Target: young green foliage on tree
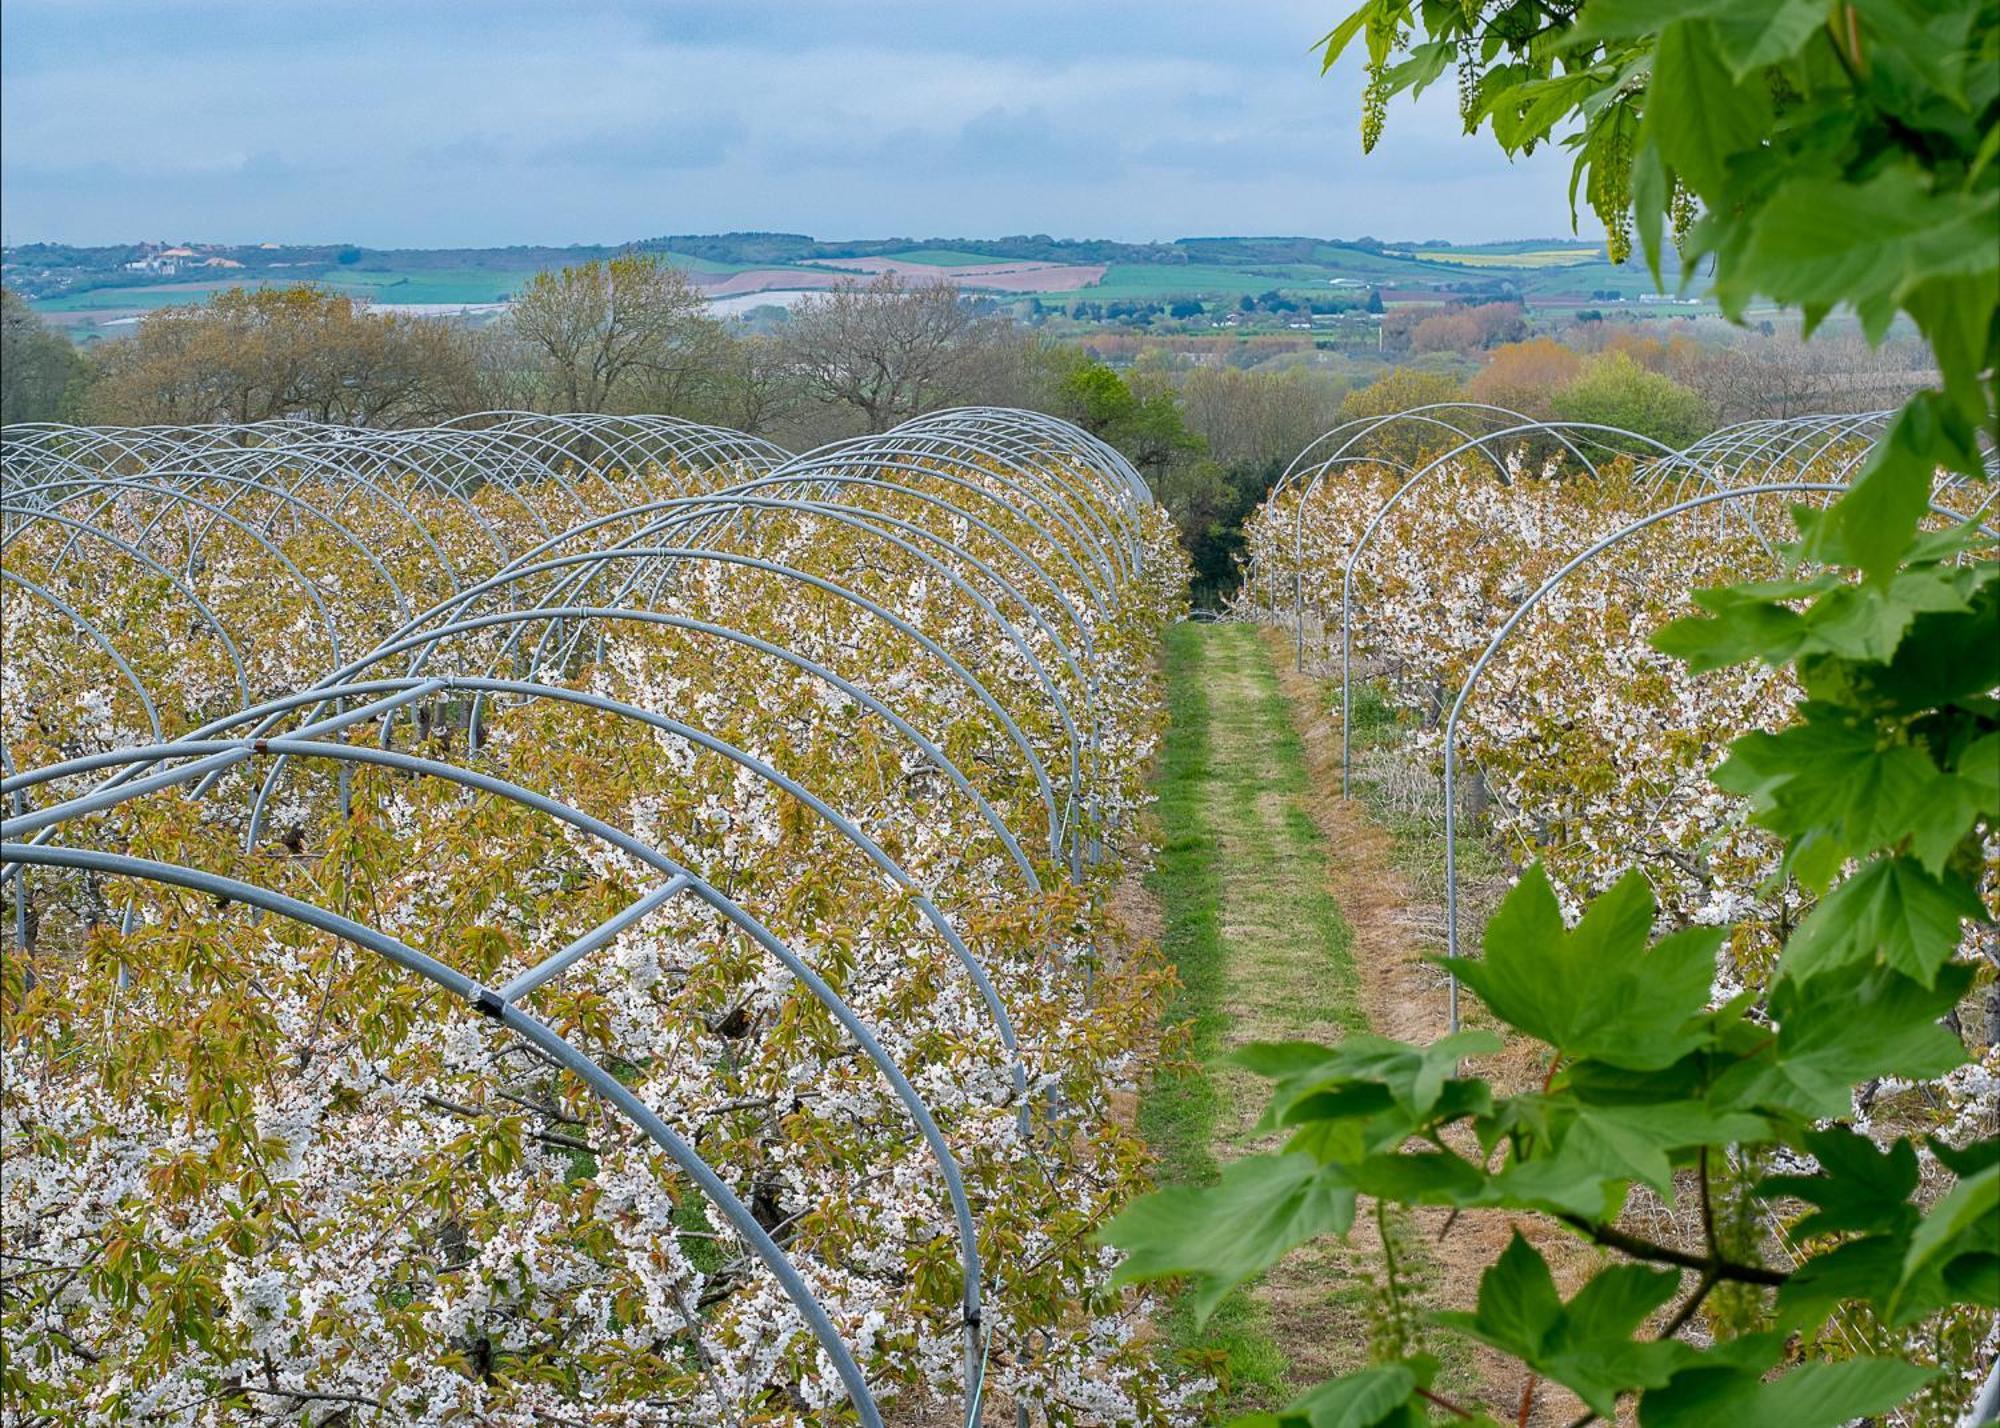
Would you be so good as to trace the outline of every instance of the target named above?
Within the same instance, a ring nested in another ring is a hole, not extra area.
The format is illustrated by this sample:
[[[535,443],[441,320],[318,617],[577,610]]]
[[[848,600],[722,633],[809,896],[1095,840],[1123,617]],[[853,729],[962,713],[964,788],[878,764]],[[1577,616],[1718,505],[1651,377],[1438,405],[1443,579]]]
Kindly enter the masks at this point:
[[[1290,1132],[1282,1152],[1239,1160],[1213,1188],[1168,1190],[1134,1204],[1109,1230],[1130,1279],[1185,1277],[1200,1309],[1314,1235],[1347,1232],[1361,1200],[1545,1215],[1618,1257],[1564,1301],[1540,1252],[1519,1235],[1484,1272],[1474,1309],[1430,1318],[1519,1362],[1521,1403],[1456,1403],[1436,1388],[1436,1360],[1403,1344],[1258,1423],[1353,1428],[1525,1418],[1536,1379],[1565,1385],[1600,1419],[1633,1402],[1643,1428],[1734,1423],[1826,1428],[1927,1398],[1927,1416],[1947,1421],[1969,1395],[1970,1343],[1932,1334],[1919,1354],[1909,1330],[2000,1307],[2000,1137],[1959,1145],[1852,1129],[1855,1089],[1884,1077],[1924,1082],[1967,1060],[1945,1019],[1980,973],[1960,947],[1965,922],[1983,923],[1983,850],[2000,817],[2000,569],[1980,532],[1920,530],[1939,473],[1984,478],[1980,428],[1995,436],[2000,279],[2000,7],[1987,0],[1591,0],[1369,1],[1327,37],[1328,68],[1357,40],[1366,52],[1363,146],[1372,148],[1393,95],[1419,91],[1455,65],[1467,131],[1487,127],[1510,154],[1558,141],[1576,150],[1576,181],[1622,259],[1633,233],[1655,273],[1668,229],[1733,317],[1757,296],[1802,309],[1808,327],[1849,306],[1875,341],[1900,313],[1916,323],[1935,355],[1941,381],[1909,402],[1838,503],[1798,514],[1797,577],[1696,593],[1703,614],[1667,625],[1654,642],[1700,671],[1753,662],[1792,669],[1806,695],[1791,726],[1738,739],[1714,778],[1788,845],[1784,874],[1818,897],[1765,987],[1709,1005],[1721,928],[1659,929],[1644,877],[1630,872],[1568,928],[1545,876],[1531,868],[1487,927],[1483,956],[1449,964],[1502,1025],[1546,1047],[1547,1083],[1510,1097],[1474,1072],[1497,1038],[1474,1030],[1420,1048],[1375,1037],[1246,1048],[1236,1059],[1275,1083],[1266,1128]],[[1639,1185],[1696,1200],[1703,1234],[1693,1249],[1632,1233],[1619,1214]],[[1795,1262],[1769,1265],[1733,1210],[1792,1219]],[[1803,1351],[1831,1319],[1863,1322],[1866,1351],[1836,1358]],[[1915,1198],[1926,1152],[1953,1183],[1927,1207]],[[1725,1298],[1734,1306],[1695,1341],[1683,1333]]]

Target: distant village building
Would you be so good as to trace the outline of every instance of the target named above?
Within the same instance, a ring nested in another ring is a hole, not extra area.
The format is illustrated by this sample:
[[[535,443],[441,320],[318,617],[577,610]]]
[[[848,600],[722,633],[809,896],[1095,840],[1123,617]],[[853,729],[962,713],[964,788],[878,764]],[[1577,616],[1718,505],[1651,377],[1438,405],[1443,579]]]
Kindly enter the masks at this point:
[[[245,266],[241,261],[219,255],[204,256],[196,249],[182,245],[169,247],[151,243],[142,245],[141,256],[122,265],[124,270],[161,276],[175,276],[185,268],[239,269]]]

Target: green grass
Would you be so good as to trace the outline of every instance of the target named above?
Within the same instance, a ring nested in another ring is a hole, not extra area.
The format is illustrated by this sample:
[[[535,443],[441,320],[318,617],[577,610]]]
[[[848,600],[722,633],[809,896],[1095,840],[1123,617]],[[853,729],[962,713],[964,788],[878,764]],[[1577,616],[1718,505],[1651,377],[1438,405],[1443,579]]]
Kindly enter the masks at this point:
[[[1186,623],[1169,632],[1166,642],[1169,724],[1162,750],[1157,787],[1163,839],[1158,862],[1147,882],[1163,907],[1163,949],[1180,978],[1180,989],[1168,1013],[1169,1022],[1186,1025],[1193,1059],[1203,1064],[1219,1052],[1230,1019],[1223,1005],[1228,983],[1221,934],[1222,873],[1216,839],[1208,824],[1204,805],[1212,770],[1209,699],[1202,683],[1202,627]],[[1200,1067],[1158,1074],[1139,1102],[1138,1126],[1158,1157],[1158,1180],[1162,1186],[1211,1184],[1220,1174],[1211,1146],[1224,1100],[1214,1079]],[[1172,1306],[1165,1329],[1174,1350],[1188,1356],[1217,1355],[1224,1378],[1235,1390],[1276,1394],[1282,1390],[1285,1359],[1270,1337],[1264,1314],[1242,1290],[1230,1293],[1206,1323],[1198,1326],[1185,1298]]]
[[[443,269],[410,271],[334,265],[325,268],[297,270],[297,281],[312,281],[337,291],[383,303],[489,303],[517,293],[536,276],[533,268],[505,271],[469,269]]]
[[[503,300],[521,292],[541,269],[531,265],[514,267],[399,265],[393,256],[370,255],[366,262],[264,270],[252,274],[198,273],[136,286],[107,286],[32,301],[37,310],[52,313],[131,313],[202,302],[219,288],[273,286],[308,283],[387,306],[398,304],[483,304]],[[745,270],[743,265],[722,263],[669,252],[662,255],[670,263],[696,273],[730,273]]]
[[[1042,295],[1045,302],[1082,300],[1093,301],[1154,301],[1183,296],[1236,298],[1245,295],[1255,296],[1275,289],[1286,292],[1313,292],[1323,295],[1336,291],[1327,280],[1336,274],[1330,270],[1311,281],[1231,266],[1198,264],[1111,264],[1101,282],[1071,293]]]
[[[1150,263],[1113,263],[1100,283],[1076,291],[1028,294],[1053,307],[1088,302],[1165,302],[1186,297],[1232,308],[1238,299],[1275,290],[1296,298],[1359,297],[1361,284],[1422,291],[1427,300],[1445,301],[1453,296],[1445,286],[1470,280],[1508,279],[1526,294],[1578,297],[1595,290],[1616,290],[1631,296],[1650,289],[1650,278],[1638,267],[1614,268],[1589,248],[1542,241],[1377,253],[1331,244],[1317,245],[1310,261]],[[492,302],[523,289],[544,262],[555,266],[560,256],[494,251],[480,261],[476,255],[369,252],[356,264],[256,270],[232,276],[200,271],[140,287],[105,287],[32,300],[35,308],[54,314],[132,313],[201,300],[216,286],[310,281],[383,303],[471,304]],[[955,267],[1004,261],[960,249],[922,247],[887,255],[902,261],[932,265],[947,275]],[[748,266],[664,251],[664,259],[696,273],[718,274],[746,271]],[[815,269],[809,264],[769,263],[757,267]]]
[[[255,282],[218,279],[209,281],[128,287],[111,287],[88,290],[47,299],[37,299],[31,304],[37,311],[55,313],[78,313],[151,311],[161,308],[203,302],[215,291],[223,287],[276,285],[269,281]]]
[[[476,270],[401,272],[394,270],[367,270],[337,265],[325,267],[286,269],[277,274],[247,278],[227,277],[131,287],[106,287],[35,301],[36,310],[55,313],[148,312],[166,307],[202,303],[221,288],[277,287],[306,283],[387,306],[402,303],[476,304],[494,302],[519,291],[533,276],[532,270],[509,273]]]
[[[1196,1069],[1161,1073],[1141,1098],[1138,1124],[1157,1154],[1162,1185],[1206,1184],[1217,1178],[1221,1160],[1265,1148],[1251,1130],[1265,1088],[1244,1072],[1213,1065],[1219,1053],[1248,1039],[1312,1036],[1328,1040],[1366,1025],[1358,1005],[1351,931],[1324,882],[1326,845],[1304,802],[1311,789],[1304,747],[1272,668],[1254,632],[1244,627],[1186,624],[1169,633],[1166,652],[1170,722],[1157,779],[1163,848],[1149,885],[1162,902],[1165,950],[1182,983],[1168,1020],[1185,1028]],[[1267,1407],[1286,1401],[1296,1387],[1286,1345],[1310,1331],[1311,1320],[1275,1324],[1256,1296],[1233,1292],[1207,1324],[1196,1326],[1184,1302],[1172,1306],[1165,1327],[1175,1351],[1220,1368],[1237,1408]],[[1352,1312],[1360,1286],[1329,1259],[1291,1270],[1324,1291],[1324,1302]]]
[[[1421,262],[1453,264],[1483,268],[1533,268],[1570,267],[1605,262],[1601,252],[1584,248],[1506,253],[1492,253],[1463,250],[1414,250],[1410,256]]]
[[[1362,754],[1372,748],[1401,746],[1410,735],[1409,717],[1390,704],[1383,690],[1373,682],[1357,680],[1354,687],[1352,750],[1355,761],[1354,792],[1373,820],[1392,836],[1392,860],[1421,896],[1442,901],[1445,883],[1442,813],[1432,817],[1395,806],[1378,782],[1362,773]],[[1493,845],[1478,832],[1473,819],[1464,819],[1456,844],[1457,872],[1461,894],[1468,884],[1498,876],[1505,866]],[[1337,712],[1339,701],[1338,681],[1320,681],[1324,697]]]

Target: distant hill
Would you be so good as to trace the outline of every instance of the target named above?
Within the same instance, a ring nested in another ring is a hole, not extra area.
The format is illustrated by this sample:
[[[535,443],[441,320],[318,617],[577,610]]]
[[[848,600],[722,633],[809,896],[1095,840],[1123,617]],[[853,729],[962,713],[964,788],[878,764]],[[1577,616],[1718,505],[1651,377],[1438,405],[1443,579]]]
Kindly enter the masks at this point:
[[[915,276],[932,272],[1001,301],[1109,304],[1236,301],[1275,293],[1326,303],[1379,290],[1388,302],[1513,299],[1559,307],[1634,300],[1652,287],[1641,269],[1606,263],[1599,245],[1568,239],[1526,239],[1474,245],[1292,236],[1196,236],[1151,244],[1031,235],[830,240],[782,232],[661,235],[627,244],[430,249],[375,249],[352,244],[279,245],[148,242],[90,248],[34,242],[0,251],[0,278],[53,319],[81,327],[115,327],[157,307],[200,300],[220,287],[310,282],[383,305],[488,310],[505,303],[540,271],[630,251],[654,252],[687,269],[694,281],[738,311],[762,294],[793,295],[885,270]]]

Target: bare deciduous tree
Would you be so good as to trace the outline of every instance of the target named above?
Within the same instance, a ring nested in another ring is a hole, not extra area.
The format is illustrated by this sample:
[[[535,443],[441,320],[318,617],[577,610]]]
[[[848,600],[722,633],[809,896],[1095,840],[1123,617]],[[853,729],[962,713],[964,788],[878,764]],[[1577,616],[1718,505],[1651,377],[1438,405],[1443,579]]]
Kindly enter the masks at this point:
[[[786,326],[783,340],[794,372],[805,392],[818,400],[848,406],[862,415],[869,431],[881,431],[909,417],[962,396],[981,349],[996,338],[1005,323],[976,316],[961,301],[956,286],[942,282],[907,285],[891,273],[862,286],[848,283],[799,304]]]
[[[744,432],[766,434],[797,405],[797,390],[790,373],[788,356],[779,340],[769,335],[752,332],[733,334],[726,331],[716,350],[710,383],[696,407],[685,414]]]
[[[1768,335],[1738,334],[1728,346],[1700,351],[1673,373],[1703,395],[1724,422],[1764,418],[1785,418],[1814,413],[1863,411],[1893,407],[1935,378],[1935,366],[1926,350],[1914,340],[1890,340],[1877,348],[1853,333],[1818,334],[1809,342],[1795,334],[1781,331]]]
[[[1225,468],[1256,468],[1284,462],[1338,422],[1344,386],[1325,375],[1299,369],[1249,372],[1227,367],[1198,367],[1187,373],[1179,391],[1188,427],[1206,439],[1208,456]]]
[[[573,411],[649,410],[673,412],[685,409],[709,375],[721,334],[719,325],[706,315],[706,299],[679,270],[651,256],[633,254],[537,274],[513,304],[512,329],[542,368],[551,404]]]

